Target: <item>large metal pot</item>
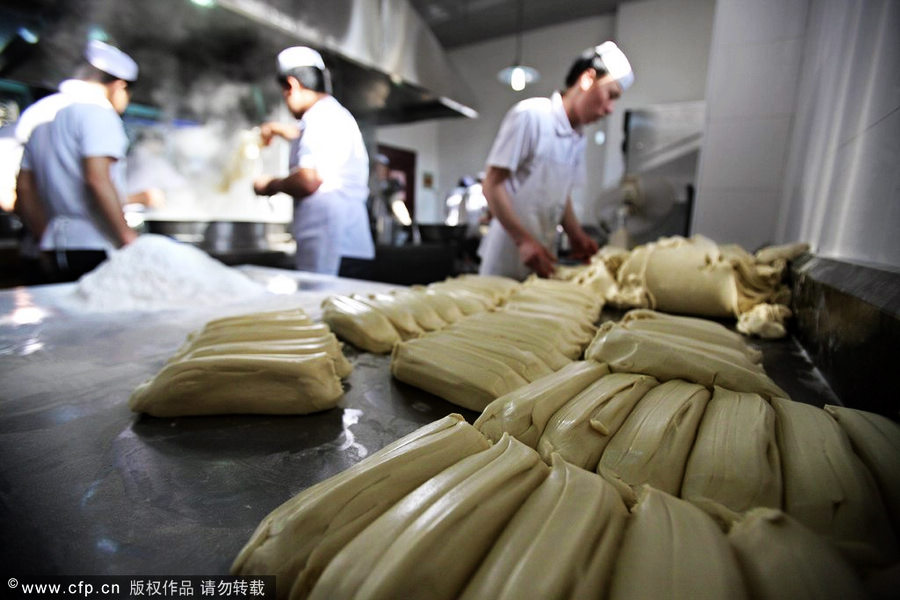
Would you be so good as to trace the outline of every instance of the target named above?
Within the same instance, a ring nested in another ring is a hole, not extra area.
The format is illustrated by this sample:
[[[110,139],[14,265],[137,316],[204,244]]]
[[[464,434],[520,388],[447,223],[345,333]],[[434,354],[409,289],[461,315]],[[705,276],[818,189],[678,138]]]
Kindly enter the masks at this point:
[[[188,220],[184,221],[172,220],[145,220],[144,224],[148,233],[158,234],[167,236],[182,242],[188,243],[199,246],[202,245],[209,222],[205,221]]]
[[[289,224],[283,223],[240,221],[187,221],[147,220],[145,223],[149,232],[165,235],[184,242],[190,243],[210,252],[221,253],[249,250],[267,250],[276,245],[290,240]]]
[[[211,221],[206,229],[203,247],[207,250],[215,252],[227,252],[237,250],[263,250],[268,249],[275,244],[291,238],[286,224],[280,223],[237,221]]]

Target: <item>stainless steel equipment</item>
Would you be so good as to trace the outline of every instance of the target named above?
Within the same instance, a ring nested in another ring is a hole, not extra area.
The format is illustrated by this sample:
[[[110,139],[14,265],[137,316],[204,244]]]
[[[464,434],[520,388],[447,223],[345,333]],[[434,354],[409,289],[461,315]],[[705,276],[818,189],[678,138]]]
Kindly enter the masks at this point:
[[[186,221],[146,220],[145,224],[149,233],[166,235],[180,241],[192,244],[212,253],[222,253],[249,250],[253,251],[274,249],[291,240],[291,235],[288,223],[277,223],[238,221]]]
[[[598,198],[598,212],[613,241],[619,245],[629,247],[671,235],[689,235],[694,187],[705,118],[705,102],[697,101],[650,106],[626,111],[624,126],[625,134],[624,145],[625,173],[620,185],[602,191]]]

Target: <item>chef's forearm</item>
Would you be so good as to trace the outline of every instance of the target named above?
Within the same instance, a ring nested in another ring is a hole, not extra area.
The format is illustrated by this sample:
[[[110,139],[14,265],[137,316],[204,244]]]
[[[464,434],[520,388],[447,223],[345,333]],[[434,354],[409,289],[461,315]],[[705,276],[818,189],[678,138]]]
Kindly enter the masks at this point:
[[[512,201],[504,183],[509,176],[509,170],[490,167],[483,182],[483,192],[487,201],[492,214],[496,217],[518,247],[526,241],[533,240],[533,237],[522,224],[512,206]]]
[[[304,198],[316,192],[323,183],[314,169],[296,169],[286,177],[273,179],[267,187],[268,196],[280,192],[288,194],[296,198]]]
[[[300,128],[295,124],[288,124],[274,121],[263,123],[260,127],[260,135],[263,145],[268,145],[275,136],[281,137],[289,141],[297,138],[300,134]]]
[[[135,234],[128,226],[124,218],[118,192],[110,176],[109,168],[114,160],[106,157],[87,157],[84,161],[85,180],[88,192],[88,199],[93,202],[101,217],[106,223],[109,230],[114,236],[119,245],[127,244],[134,239]]]
[[[33,171],[22,169],[17,176],[16,189],[16,200],[13,209],[15,213],[23,222],[31,234],[36,240],[40,240],[47,225],[46,215],[38,196]]]

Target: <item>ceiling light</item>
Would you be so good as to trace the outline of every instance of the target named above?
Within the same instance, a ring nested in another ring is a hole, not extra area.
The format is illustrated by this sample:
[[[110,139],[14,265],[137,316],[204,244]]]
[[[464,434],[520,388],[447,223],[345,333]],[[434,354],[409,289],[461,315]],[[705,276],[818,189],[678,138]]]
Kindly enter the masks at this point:
[[[498,74],[498,78],[500,82],[511,87],[515,91],[522,91],[526,86],[539,80],[539,73],[533,68],[522,64],[521,56],[522,38],[522,28],[523,2],[520,0],[517,7],[517,20],[516,51],[515,58],[512,65],[501,70]]]
[[[87,36],[88,40],[96,40],[106,42],[110,39],[106,31],[101,27],[97,25],[92,25],[89,30]]]
[[[206,8],[211,7],[215,4],[215,0],[189,0],[194,4],[198,6]]]
[[[30,44],[36,44],[39,40],[39,36],[35,33],[25,27],[20,27],[17,32],[20,37]]]
[[[525,66],[517,63],[498,72],[498,79],[503,83],[509,86],[515,91],[521,91],[529,84],[539,80],[539,75],[537,71],[531,67]]]

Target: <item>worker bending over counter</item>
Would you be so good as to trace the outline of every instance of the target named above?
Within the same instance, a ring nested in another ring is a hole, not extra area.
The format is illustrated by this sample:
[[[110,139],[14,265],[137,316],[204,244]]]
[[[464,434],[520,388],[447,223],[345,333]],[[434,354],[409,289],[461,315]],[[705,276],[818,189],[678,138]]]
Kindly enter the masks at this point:
[[[571,198],[571,190],[584,182],[584,126],[605,117],[613,111],[614,102],[634,81],[633,73],[625,54],[612,42],[607,41],[582,53],[570,69],[565,81],[566,89],[551,96],[526,99],[513,106],[504,118],[488,158],[483,190],[494,218],[479,251],[481,257],[480,274],[509,276],[521,280],[533,272],[545,278],[554,272],[556,259],[551,250],[560,223],[569,237],[575,258],[587,258],[598,250],[597,243],[585,233],[574,213]]]

